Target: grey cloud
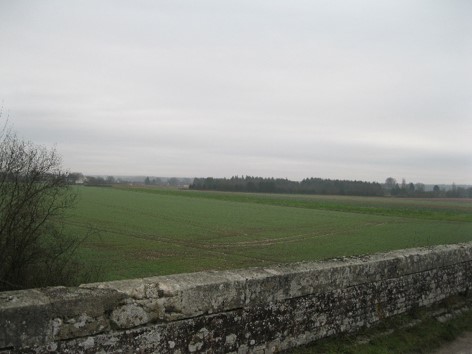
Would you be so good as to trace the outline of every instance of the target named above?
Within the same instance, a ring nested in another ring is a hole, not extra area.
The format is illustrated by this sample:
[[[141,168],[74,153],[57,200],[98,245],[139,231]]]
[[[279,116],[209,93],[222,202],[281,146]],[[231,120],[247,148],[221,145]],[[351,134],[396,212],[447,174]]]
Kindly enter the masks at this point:
[[[33,3],[24,1],[0,2],[0,42],[8,48],[0,57],[0,97],[21,134],[42,144],[56,144],[70,168],[88,173],[185,175],[190,176],[245,174],[288,177],[296,179],[312,176],[382,180],[389,175],[439,183],[453,181],[465,183],[471,179],[472,93],[472,71],[471,6],[462,1],[361,1],[353,3],[341,1],[243,1],[235,3],[212,1],[165,1],[159,2],[91,1],[68,3],[51,0]]]

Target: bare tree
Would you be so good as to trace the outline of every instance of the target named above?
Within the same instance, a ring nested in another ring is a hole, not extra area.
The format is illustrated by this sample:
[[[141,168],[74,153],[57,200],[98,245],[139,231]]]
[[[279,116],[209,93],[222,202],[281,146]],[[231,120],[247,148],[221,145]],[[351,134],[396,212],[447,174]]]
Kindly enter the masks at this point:
[[[385,188],[389,190],[395,187],[396,183],[397,183],[396,179],[392,177],[388,177],[385,182]]]
[[[63,222],[64,212],[74,204],[76,195],[67,182],[67,173],[62,170],[60,157],[55,150],[46,148],[21,139],[5,124],[0,131],[0,290],[4,290],[60,284],[69,284],[77,278],[77,271],[81,268],[72,256],[81,240],[77,237],[66,236]]]

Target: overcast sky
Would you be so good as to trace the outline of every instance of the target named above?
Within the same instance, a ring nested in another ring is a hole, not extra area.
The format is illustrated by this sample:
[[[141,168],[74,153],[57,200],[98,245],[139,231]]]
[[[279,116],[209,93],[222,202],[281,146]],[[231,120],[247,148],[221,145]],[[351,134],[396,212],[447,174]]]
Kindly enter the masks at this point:
[[[296,180],[313,177],[383,181],[390,176],[410,182],[439,183],[472,183],[472,0],[317,1],[197,0],[139,1],[42,1],[0,0],[0,101],[19,135],[40,144],[57,147],[66,168],[86,174],[219,177],[241,175],[288,178]]]

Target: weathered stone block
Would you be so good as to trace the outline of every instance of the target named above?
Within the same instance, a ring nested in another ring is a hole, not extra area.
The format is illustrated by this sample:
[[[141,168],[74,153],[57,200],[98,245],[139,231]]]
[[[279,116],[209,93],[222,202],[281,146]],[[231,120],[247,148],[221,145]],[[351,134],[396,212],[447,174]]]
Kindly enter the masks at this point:
[[[26,345],[44,344],[52,339],[52,332],[49,326],[49,314],[51,310],[51,302],[49,298],[39,290],[34,289],[25,291],[18,291],[0,292],[0,348],[13,347],[20,347]]]
[[[135,304],[127,304],[114,309],[110,317],[113,324],[119,328],[124,329],[135,327],[148,323],[151,319],[149,314],[141,307]]]

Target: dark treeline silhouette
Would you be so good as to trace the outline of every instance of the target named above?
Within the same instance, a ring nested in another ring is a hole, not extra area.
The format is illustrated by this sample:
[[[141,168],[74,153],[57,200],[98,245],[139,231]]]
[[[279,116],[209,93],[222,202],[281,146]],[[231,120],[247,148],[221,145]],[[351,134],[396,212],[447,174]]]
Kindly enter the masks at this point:
[[[272,178],[252,177],[250,176],[242,177],[235,176],[230,178],[195,178],[193,182],[190,186],[190,189],[201,190],[230,191],[240,192],[281,193],[306,194],[343,195],[370,196],[381,196],[385,194],[380,183],[376,183],[359,181],[335,180],[316,178],[305,179],[300,182],[277,178]]]
[[[450,186],[443,186],[442,188],[436,185],[430,190],[427,191],[424,184],[420,183],[412,184],[414,183],[407,183],[404,178],[399,185],[394,178],[390,177],[386,179],[386,180],[383,186],[385,191],[385,195],[397,197],[431,198],[472,198],[472,187],[462,186],[458,186],[454,183]]]

